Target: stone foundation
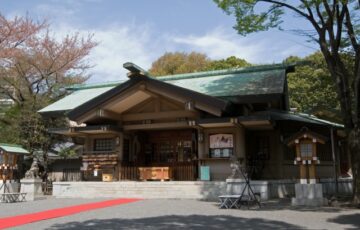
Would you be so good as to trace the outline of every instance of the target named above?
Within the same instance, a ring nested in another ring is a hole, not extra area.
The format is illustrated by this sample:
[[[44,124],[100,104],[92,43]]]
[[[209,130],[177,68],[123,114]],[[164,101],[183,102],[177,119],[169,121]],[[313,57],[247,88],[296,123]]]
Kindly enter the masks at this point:
[[[68,197],[91,198],[108,197],[114,198],[118,197],[152,199],[193,199],[214,200],[218,200],[219,194],[225,194],[226,188],[226,182],[220,182],[189,181],[177,181],[151,182],[153,181],[141,182],[130,181],[128,182],[53,182],[53,196],[58,197]]]
[[[128,197],[152,199],[166,198],[173,199],[194,199],[217,200],[219,195],[230,194],[241,194],[243,186],[245,186],[245,181],[240,179],[228,179],[227,182],[223,181],[169,181],[161,182],[149,181],[145,182],[131,181],[105,182],[53,182],[53,195],[57,197],[83,197],[87,198],[106,197]],[[274,198],[289,198],[295,195],[295,186],[296,180],[266,180],[261,181],[251,181],[250,183],[255,193],[260,193],[261,199],[266,200]],[[351,180],[339,180],[339,190],[340,194],[351,194]],[[329,195],[334,194],[334,184],[330,178],[323,182],[323,190],[324,194]]]
[[[321,184],[295,184],[295,196],[292,200],[292,205],[297,206],[323,206],[328,204],[328,203],[327,199],[323,197],[323,193],[322,186]]]

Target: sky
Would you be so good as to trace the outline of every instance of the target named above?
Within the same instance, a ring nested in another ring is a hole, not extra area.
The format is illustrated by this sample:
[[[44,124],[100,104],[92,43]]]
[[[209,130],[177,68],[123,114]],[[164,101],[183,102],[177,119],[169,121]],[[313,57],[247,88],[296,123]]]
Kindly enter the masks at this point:
[[[89,55],[88,60],[94,67],[89,71],[91,75],[89,82],[102,82],[122,80],[126,78],[126,71],[121,65],[126,62],[132,62],[147,70],[151,67],[151,63],[166,52],[189,52],[194,51],[204,53],[211,59],[221,59],[233,56],[244,59],[255,64],[268,64],[280,62],[290,55],[303,57],[315,51],[317,46],[306,42],[305,38],[286,30],[296,25],[299,29],[305,26],[294,15],[288,14],[285,18],[284,31],[273,30],[249,35],[245,37],[238,35],[233,28],[235,24],[235,18],[226,14],[211,0],[60,0],[0,0],[0,13],[8,17],[23,16],[27,14],[37,20],[47,19],[50,23],[54,36],[60,37],[77,32],[85,36],[89,33],[94,34],[94,38],[99,44]]]

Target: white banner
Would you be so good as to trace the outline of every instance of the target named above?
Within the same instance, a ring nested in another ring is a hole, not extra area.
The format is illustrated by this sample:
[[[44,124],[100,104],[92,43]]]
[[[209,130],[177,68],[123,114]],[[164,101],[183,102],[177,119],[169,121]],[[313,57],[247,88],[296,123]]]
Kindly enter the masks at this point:
[[[215,135],[210,135],[210,148],[233,148],[233,134],[213,134]]]

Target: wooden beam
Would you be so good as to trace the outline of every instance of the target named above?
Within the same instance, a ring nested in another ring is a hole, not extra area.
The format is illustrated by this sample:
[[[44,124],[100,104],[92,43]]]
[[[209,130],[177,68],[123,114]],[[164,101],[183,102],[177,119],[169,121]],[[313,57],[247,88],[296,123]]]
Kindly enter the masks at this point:
[[[96,111],[96,116],[99,117],[113,120],[117,120],[117,121],[121,120],[121,114],[116,113],[108,110],[102,109],[100,109]]]
[[[122,116],[122,120],[124,121],[128,121],[147,120],[156,120],[170,118],[178,118],[195,117],[199,116],[199,113],[195,111],[179,110],[175,111],[158,112],[144,113],[124,114]]]
[[[188,96],[180,95],[175,94],[175,93],[163,88],[158,88],[157,86],[153,86],[149,84],[147,88],[148,91],[155,92],[161,92],[161,96],[162,94],[163,96],[179,102],[182,103],[188,102],[189,100]],[[213,108],[210,106],[206,104],[194,103],[195,108],[202,110],[220,117],[222,113],[222,110],[217,108]]]
[[[188,128],[189,126],[187,122],[185,121],[181,122],[174,122],[160,123],[144,124],[130,125],[126,125],[122,128],[127,131],[132,130],[139,130],[154,129],[175,128]]]

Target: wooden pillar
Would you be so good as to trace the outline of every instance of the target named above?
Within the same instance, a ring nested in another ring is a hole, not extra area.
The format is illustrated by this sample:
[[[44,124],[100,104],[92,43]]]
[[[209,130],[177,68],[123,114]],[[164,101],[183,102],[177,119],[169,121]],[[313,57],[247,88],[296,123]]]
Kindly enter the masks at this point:
[[[17,164],[17,158],[18,160],[17,155],[18,154],[15,154],[13,160],[13,166],[16,166]]]
[[[309,183],[311,184],[315,184],[316,182],[316,168],[314,163],[311,163],[309,166]]]
[[[307,167],[306,163],[302,160],[299,162],[300,166],[299,164],[300,172],[300,183],[302,184],[306,184],[307,182]],[[299,141],[297,141],[296,146],[296,152],[297,158],[300,158],[301,159],[300,145]]]
[[[306,164],[301,163],[300,168],[300,183],[303,184],[307,184],[307,168]]]
[[[4,163],[5,165],[9,163],[8,160],[8,153],[4,153]]]
[[[316,161],[315,163],[312,159],[308,162],[312,162],[309,165],[309,183],[311,184],[315,184],[316,182],[316,165],[315,167]],[[317,151],[316,147],[316,142],[313,142],[312,147],[312,157],[316,157],[316,153]]]
[[[244,162],[242,163],[245,163],[246,153],[246,149],[245,142],[246,144],[245,137],[245,131],[243,127],[241,126],[237,126],[235,130],[235,138],[234,136],[235,144],[234,142],[236,152],[236,156],[239,158],[244,159]]]

